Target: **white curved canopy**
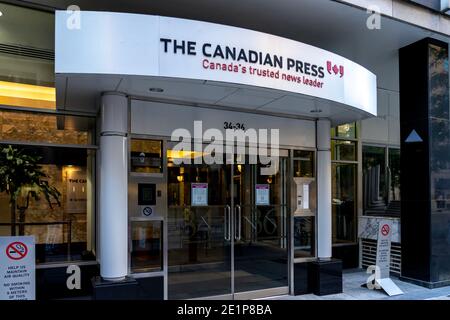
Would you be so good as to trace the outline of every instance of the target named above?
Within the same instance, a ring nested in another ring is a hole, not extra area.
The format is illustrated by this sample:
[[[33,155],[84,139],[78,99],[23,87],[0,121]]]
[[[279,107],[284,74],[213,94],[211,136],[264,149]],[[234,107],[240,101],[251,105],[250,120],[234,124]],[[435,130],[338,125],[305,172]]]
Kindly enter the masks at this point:
[[[136,96],[179,97],[169,95],[174,89],[190,91],[192,102],[206,93],[201,91],[210,89],[216,96],[205,102],[221,105],[234,105],[251,110],[252,106],[261,111],[276,112],[303,116],[336,118],[335,122],[354,120],[376,115],[377,111],[376,86],[376,76],[364,67],[331,52],[285,38],[241,28],[191,20],[138,14],[99,12],[82,12],[70,15],[63,10],[56,13],[55,71],[57,75],[58,105],[67,108],[64,103],[73,90],[82,95],[83,85],[92,82],[85,90],[107,91],[111,89],[124,91]],[[230,95],[245,96],[245,101],[251,100],[251,96],[263,97],[261,105],[247,104],[241,101],[225,103]],[[164,91],[160,94],[148,91],[149,87],[163,87]],[[189,94],[185,94],[183,99],[189,99]],[[290,104],[289,108],[279,105]]]

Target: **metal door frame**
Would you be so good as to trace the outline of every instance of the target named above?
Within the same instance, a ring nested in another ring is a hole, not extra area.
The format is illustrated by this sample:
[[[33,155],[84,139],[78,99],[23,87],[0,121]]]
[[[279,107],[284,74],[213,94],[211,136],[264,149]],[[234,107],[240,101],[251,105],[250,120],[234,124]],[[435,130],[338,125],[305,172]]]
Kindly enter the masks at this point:
[[[280,155],[280,158],[286,158],[285,173],[282,183],[284,184],[285,192],[286,211],[284,216],[286,228],[286,251],[287,261],[286,272],[288,279],[286,286],[269,288],[251,291],[239,292],[235,292],[235,256],[234,252],[235,242],[235,218],[234,187],[233,183],[235,166],[234,161],[230,164],[224,163],[225,165],[230,167],[230,172],[231,176],[229,188],[231,188],[230,193],[231,200],[230,203],[231,212],[230,216],[231,220],[230,259],[230,275],[231,279],[230,284],[230,294],[191,298],[190,300],[242,300],[255,299],[278,295],[284,295],[289,294],[292,283],[291,277],[292,269],[291,262],[292,258],[290,254],[291,248],[290,216],[289,192],[291,181],[289,180],[291,149],[305,149],[303,148],[297,148],[280,146],[280,150],[286,151],[286,155]],[[163,220],[163,270],[158,272],[153,272],[134,274],[129,275],[133,277],[154,277],[163,275],[164,279],[164,299],[168,300],[168,292],[169,288],[168,281],[169,274],[168,269],[168,228],[167,224],[168,218],[167,213]],[[156,176],[163,177],[167,184],[167,156],[168,144],[171,142],[170,137],[144,134],[137,134],[129,133],[129,139],[137,138],[138,139],[161,140],[163,153],[163,173]]]

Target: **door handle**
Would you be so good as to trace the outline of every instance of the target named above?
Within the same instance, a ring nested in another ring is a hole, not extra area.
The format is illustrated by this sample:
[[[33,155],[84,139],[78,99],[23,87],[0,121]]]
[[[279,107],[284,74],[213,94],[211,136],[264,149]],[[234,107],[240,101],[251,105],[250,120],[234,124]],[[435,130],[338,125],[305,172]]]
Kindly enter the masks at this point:
[[[230,241],[231,239],[231,207],[228,205],[227,204],[224,208],[224,238],[225,240]]]
[[[242,210],[240,205],[236,205],[235,208],[235,228],[236,228],[235,233],[235,240],[241,240],[242,226],[242,222],[241,220],[242,216],[241,212]],[[238,226],[236,227],[236,221]],[[236,215],[237,212],[237,217]],[[236,233],[237,231],[237,235]]]

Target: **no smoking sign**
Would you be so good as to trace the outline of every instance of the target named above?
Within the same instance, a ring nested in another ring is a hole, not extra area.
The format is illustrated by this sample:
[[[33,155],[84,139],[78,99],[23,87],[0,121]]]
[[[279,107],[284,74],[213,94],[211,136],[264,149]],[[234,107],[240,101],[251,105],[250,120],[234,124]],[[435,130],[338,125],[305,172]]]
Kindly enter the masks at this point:
[[[389,234],[390,230],[390,228],[388,224],[384,224],[381,229],[381,232],[383,236],[387,236]]]
[[[8,245],[6,249],[6,254],[10,259],[15,260],[20,260],[26,257],[28,250],[27,246],[24,243],[20,242],[13,242]]]
[[[33,236],[12,236],[10,237],[0,237],[0,300],[35,300],[35,240]]]

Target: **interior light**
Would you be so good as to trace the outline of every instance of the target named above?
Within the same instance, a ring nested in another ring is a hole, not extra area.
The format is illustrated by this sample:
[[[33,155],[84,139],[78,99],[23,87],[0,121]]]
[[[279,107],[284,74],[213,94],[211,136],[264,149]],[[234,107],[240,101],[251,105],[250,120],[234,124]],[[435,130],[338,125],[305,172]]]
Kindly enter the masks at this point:
[[[200,157],[204,156],[202,152],[191,151],[175,150],[168,150],[167,153],[167,157],[173,159],[192,159]]]
[[[14,106],[35,108],[56,109],[56,92],[55,88],[10,82],[0,81],[0,104]]]
[[[0,17],[3,16],[3,12],[1,10],[0,13]]]

